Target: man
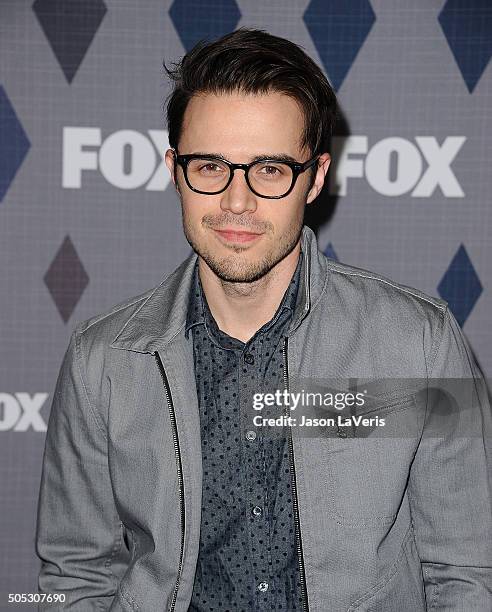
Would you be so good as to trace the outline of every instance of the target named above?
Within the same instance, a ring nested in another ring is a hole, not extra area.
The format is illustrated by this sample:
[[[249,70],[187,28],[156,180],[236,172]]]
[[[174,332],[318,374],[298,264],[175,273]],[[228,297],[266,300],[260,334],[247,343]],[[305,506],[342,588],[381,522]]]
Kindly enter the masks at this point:
[[[327,144],[336,114],[336,98],[321,70],[295,44],[261,31],[241,29],[207,45],[199,44],[171,71],[174,88],[167,107],[170,146],[164,157],[181,200],[184,232],[195,253],[153,289],[77,326],[71,338],[56,386],[47,433],[38,517],[37,551],[42,561],[39,590],[64,596],[58,609],[138,611],[231,611],[275,610],[413,612],[428,610],[483,612],[491,608],[490,555],[491,511],[488,468],[491,413],[476,364],[447,304],[367,271],[335,263],[319,252],[314,233],[302,224],[304,212],[321,191],[330,162]],[[301,380],[383,379],[385,388],[371,395],[394,436],[337,424],[328,435],[305,435],[290,421],[278,436],[255,420],[252,398],[275,390],[301,396]],[[475,379],[466,422],[459,413],[454,432],[428,434],[422,414],[431,413],[437,401],[394,380]],[[402,435],[401,424],[416,425],[416,431]]]

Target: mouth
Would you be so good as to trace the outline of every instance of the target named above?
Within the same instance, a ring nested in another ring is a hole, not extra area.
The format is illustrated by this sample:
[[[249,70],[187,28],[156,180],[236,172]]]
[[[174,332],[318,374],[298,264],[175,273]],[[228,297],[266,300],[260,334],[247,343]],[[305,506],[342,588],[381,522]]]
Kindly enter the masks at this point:
[[[253,241],[259,238],[263,234],[229,229],[218,230],[214,229],[213,231],[221,238],[227,242],[231,242],[248,243]]]

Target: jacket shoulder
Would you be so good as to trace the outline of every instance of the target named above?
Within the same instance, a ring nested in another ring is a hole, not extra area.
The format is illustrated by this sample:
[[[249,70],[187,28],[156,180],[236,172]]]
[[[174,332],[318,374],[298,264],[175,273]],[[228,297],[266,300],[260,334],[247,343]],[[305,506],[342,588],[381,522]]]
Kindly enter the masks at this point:
[[[440,344],[446,319],[450,317],[449,308],[445,301],[427,294],[413,287],[401,284],[383,275],[361,268],[343,264],[327,259],[329,279],[327,285],[327,291],[330,296],[327,303],[333,306],[326,311],[327,316],[338,317],[339,326],[347,331],[349,337],[359,338],[362,334],[366,341],[365,348],[373,354],[384,350],[385,356],[381,371],[405,372],[406,377],[410,371],[417,377],[423,376],[427,369],[434,363],[436,352]],[[386,360],[391,355],[391,368]]]
[[[161,283],[160,284],[149,289],[144,292],[128,298],[115,304],[108,309],[100,313],[82,321],[76,326],[82,334],[95,325],[103,326],[104,325],[110,325],[114,321],[124,320],[128,316],[138,309],[141,304],[152,294]]]
[[[83,336],[88,340],[97,340],[105,344],[110,344],[118,332],[129,318],[131,318],[166,280],[167,276],[163,278],[159,284],[141,293],[128,298],[115,304],[108,309],[102,312],[80,322],[75,329],[75,334]]]
[[[384,275],[365,269],[338,262],[327,257],[327,265],[334,278],[340,283],[352,286],[366,297],[371,297],[375,301],[383,300],[397,304],[405,303],[408,307],[412,304],[425,310],[430,310],[442,317],[448,306],[446,301],[428,294],[416,288],[399,283]]]

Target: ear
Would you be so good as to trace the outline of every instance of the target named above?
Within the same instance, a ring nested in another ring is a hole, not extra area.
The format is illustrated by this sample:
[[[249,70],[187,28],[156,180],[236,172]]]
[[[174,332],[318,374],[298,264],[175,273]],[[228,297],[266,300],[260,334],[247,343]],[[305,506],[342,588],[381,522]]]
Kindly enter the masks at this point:
[[[180,194],[179,187],[177,183],[176,176],[177,165],[175,162],[175,154],[174,149],[170,148],[166,151],[164,159],[167,167],[170,173],[171,179],[176,189]]]
[[[325,178],[329,167],[331,162],[331,156],[326,152],[319,156],[318,165],[313,186],[308,193],[306,203],[308,204],[315,200],[319,194],[325,182]]]

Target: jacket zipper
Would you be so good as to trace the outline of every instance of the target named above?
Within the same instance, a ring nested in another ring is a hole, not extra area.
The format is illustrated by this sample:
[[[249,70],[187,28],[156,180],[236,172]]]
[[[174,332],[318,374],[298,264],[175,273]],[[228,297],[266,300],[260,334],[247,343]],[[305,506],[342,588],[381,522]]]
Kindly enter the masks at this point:
[[[184,486],[183,475],[178,434],[176,422],[176,418],[168,381],[159,353],[156,350],[155,354],[156,358],[163,382],[170,416],[176,461],[178,481],[181,531],[180,557],[177,577],[173,592],[170,606],[168,612],[174,612],[183,566],[184,540],[185,536],[185,515]]]
[[[296,544],[301,583],[301,590],[302,608],[304,612],[309,612],[304,563],[302,550],[302,546],[299,517],[297,492],[294,459],[294,455],[291,426],[289,425],[288,441],[291,481],[291,486],[293,501],[294,518],[295,526]],[[287,337],[285,337],[282,353],[283,353],[283,372],[285,388],[289,392],[287,351],[288,343]],[[285,406],[285,416],[288,417],[290,411],[289,406]]]

